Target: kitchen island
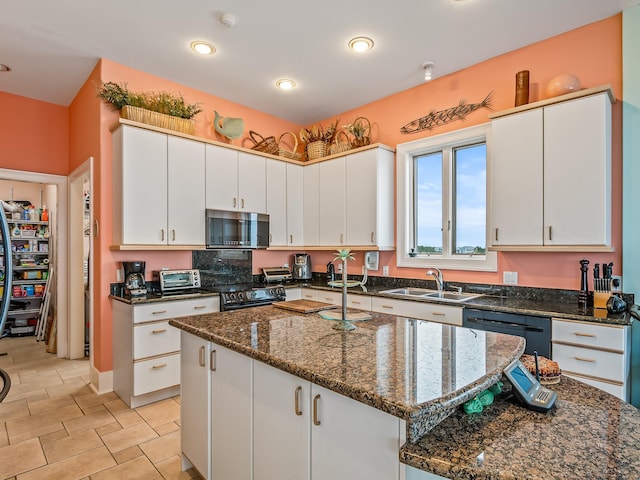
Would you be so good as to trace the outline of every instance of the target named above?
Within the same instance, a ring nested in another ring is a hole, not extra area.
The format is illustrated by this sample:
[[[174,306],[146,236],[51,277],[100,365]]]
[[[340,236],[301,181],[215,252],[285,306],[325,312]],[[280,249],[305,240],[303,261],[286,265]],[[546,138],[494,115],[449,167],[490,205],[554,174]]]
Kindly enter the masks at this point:
[[[639,435],[640,415],[635,408],[599,390],[564,377],[556,388],[559,394],[558,407],[549,414],[533,413],[501,397],[481,414],[468,416],[457,407],[498,380],[504,367],[520,355],[524,346],[520,338],[374,313],[371,320],[357,323],[356,331],[346,333],[332,330],[332,323],[315,313],[304,315],[270,306],[170,320],[170,324],[198,338],[247,358],[256,368],[251,370],[254,383],[266,368],[284,372],[345,397],[354,405],[373,409],[401,419],[399,457],[408,469],[400,468],[396,477],[411,479],[433,478],[427,472],[448,478],[522,479],[563,478],[638,478],[640,458],[635,449]],[[259,400],[253,400],[253,412],[259,412]],[[255,450],[252,458],[257,460],[260,446],[254,443]],[[259,478],[260,465],[254,465],[254,478]],[[184,436],[192,434],[183,422]],[[378,453],[371,451],[372,460]]]

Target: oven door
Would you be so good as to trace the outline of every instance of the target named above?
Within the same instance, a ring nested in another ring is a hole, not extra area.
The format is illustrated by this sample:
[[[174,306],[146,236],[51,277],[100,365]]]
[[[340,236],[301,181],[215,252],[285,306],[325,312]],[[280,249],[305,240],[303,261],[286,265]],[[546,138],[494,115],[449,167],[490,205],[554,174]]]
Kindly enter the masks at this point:
[[[233,303],[229,304],[221,303],[220,307],[220,311],[230,311],[243,309],[250,308],[258,306],[267,306],[272,304],[274,300],[254,300],[254,301],[243,303]]]

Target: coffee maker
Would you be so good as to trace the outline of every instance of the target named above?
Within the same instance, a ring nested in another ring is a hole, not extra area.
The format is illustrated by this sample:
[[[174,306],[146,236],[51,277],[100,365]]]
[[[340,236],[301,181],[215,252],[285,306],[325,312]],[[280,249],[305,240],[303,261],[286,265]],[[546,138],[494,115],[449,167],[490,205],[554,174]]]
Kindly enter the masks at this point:
[[[141,261],[125,261],[127,262],[122,262],[124,271],[125,281],[125,294],[133,297],[146,295],[147,291],[145,281],[145,262]]]
[[[294,280],[311,280],[312,276],[312,268],[310,256],[309,254],[299,253],[293,255],[293,265],[292,276]]]

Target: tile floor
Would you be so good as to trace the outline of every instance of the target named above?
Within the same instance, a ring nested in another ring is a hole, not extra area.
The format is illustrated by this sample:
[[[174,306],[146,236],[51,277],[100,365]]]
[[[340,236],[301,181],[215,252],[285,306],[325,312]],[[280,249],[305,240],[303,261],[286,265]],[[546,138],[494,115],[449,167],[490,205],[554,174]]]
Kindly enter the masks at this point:
[[[143,480],[185,480],[199,477],[194,471],[181,472],[180,445],[180,398],[175,397],[134,409],[129,409],[114,392],[97,396],[89,387],[89,360],[64,360],[46,352],[46,346],[32,337],[10,338],[0,338],[0,352],[8,352],[7,356],[0,356],[0,367],[10,374],[12,381],[10,393],[0,405],[0,479],[17,480],[108,480],[112,479]]]

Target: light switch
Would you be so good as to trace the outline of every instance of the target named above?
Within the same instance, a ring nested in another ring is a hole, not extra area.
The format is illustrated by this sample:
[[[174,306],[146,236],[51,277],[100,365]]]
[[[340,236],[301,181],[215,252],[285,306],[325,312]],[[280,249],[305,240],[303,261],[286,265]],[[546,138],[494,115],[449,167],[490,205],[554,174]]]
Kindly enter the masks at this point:
[[[518,283],[518,273],[516,272],[509,272],[505,271],[504,273],[503,271],[503,283],[506,285],[517,285]]]

